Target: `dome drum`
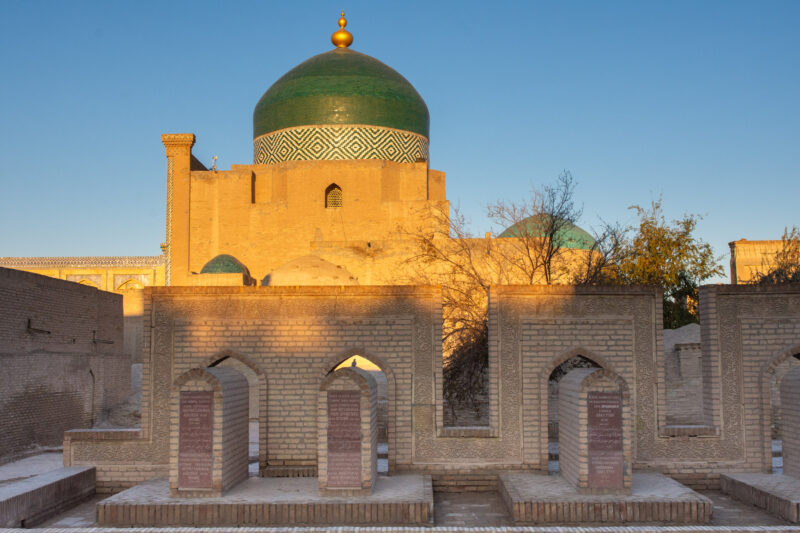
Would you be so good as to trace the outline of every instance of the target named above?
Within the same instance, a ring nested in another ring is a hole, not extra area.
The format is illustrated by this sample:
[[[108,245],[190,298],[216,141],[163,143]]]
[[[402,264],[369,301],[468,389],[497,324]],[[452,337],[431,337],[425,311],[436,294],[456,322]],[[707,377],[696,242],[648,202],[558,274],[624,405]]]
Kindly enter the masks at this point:
[[[323,125],[317,126],[288,128],[262,135],[254,139],[254,164],[274,164],[287,161],[300,160],[335,160],[380,159],[406,163],[428,160],[428,138],[411,132],[382,127],[363,125]]]

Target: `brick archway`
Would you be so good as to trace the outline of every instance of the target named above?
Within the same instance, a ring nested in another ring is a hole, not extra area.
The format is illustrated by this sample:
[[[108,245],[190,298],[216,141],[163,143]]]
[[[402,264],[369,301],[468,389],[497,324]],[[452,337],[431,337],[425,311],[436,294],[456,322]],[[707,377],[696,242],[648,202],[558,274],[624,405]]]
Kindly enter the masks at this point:
[[[387,408],[388,474],[390,475],[395,471],[397,446],[396,439],[396,383],[394,374],[390,365],[381,357],[367,350],[352,348],[340,352],[328,358],[325,363],[320,369],[319,381],[320,385],[336,368],[340,364],[352,356],[357,355],[368,360],[380,368],[387,380]]]
[[[216,353],[206,359],[205,367],[214,367],[226,360],[232,359],[241,363],[255,373],[259,384],[258,399],[258,450],[259,476],[266,469],[268,461],[268,389],[266,377],[263,371],[255,362],[245,355],[228,349]]]

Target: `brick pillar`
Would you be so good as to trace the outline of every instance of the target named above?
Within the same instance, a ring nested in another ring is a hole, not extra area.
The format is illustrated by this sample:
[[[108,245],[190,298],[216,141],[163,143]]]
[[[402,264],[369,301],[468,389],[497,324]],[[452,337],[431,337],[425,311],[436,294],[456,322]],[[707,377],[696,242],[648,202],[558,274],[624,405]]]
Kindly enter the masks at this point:
[[[164,252],[166,256],[166,285],[185,285],[189,274],[189,222],[190,189],[192,148],[195,142],[195,134],[163,134],[161,138],[166,150],[167,164],[167,199],[166,222],[166,238]]]

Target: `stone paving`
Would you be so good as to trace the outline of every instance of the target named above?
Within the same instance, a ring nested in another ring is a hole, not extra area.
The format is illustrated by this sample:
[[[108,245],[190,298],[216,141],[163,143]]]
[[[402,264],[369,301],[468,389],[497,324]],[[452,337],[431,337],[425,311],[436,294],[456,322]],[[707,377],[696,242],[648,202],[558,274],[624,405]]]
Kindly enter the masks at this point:
[[[716,526],[774,526],[778,525],[789,526],[789,522],[769,514],[761,509],[738,501],[727,495],[717,491],[703,491],[702,494],[711,500],[713,504],[713,510],[712,519],[709,525]]]
[[[339,532],[352,531],[423,531],[432,533],[436,531],[504,531],[522,533],[532,532],[553,533],[580,533],[592,531],[631,533],[668,532],[672,533],[691,532],[729,532],[733,533],[756,532],[800,532],[800,527],[795,526],[756,507],[745,504],[717,491],[705,491],[701,494],[710,499],[714,507],[711,521],[707,526],[639,527],[603,527],[598,529],[589,527],[514,527],[503,500],[498,492],[480,493],[434,493],[434,510],[435,528],[296,528],[292,530],[298,533],[309,533],[313,531]],[[73,533],[112,531],[108,528],[98,529],[96,522],[96,505],[110,496],[97,494],[91,499],[43,523],[36,529],[27,531],[61,531],[68,530]],[[13,479],[25,478],[62,467],[61,452],[43,454],[0,466],[0,485]],[[287,528],[212,528],[217,533],[247,533],[251,531],[270,532],[287,531]],[[164,533],[178,529],[126,529],[115,530],[127,533],[135,531],[158,531]],[[182,528],[181,531],[201,531],[201,529]],[[212,531],[204,527],[202,531]]]
[[[459,493],[438,492],[434,494],[434,525],[451,527],[458,526],[472,527],[479,526],[489,526],[493,527],[512,526],[513,522],[504,501],[498,492]]]
[[[530,528],[512,527],[511,519],[498,492],[489,493],[434,493],[436,529],[444,527],[462,531],[466,528],[486,527],[503,528],[502,531],[534,531]],[[770,528],[778,525],[782,529],[763,529],[767,531],[800,531],[800,528],[790,526],[788,522],[768,514],[762,510],[739,502],[720,492],[710,491],[701,493],[713,502],[714,510],[710,524],[699,529],[712,532],[719,528],[739,527],[743,530],[752,531],[751,527]],[[96,526],[95,515],[95,504],[108,496],[100,495],[42,524],[40,528],[56,528],[60,529],[85,528]],[[640,528],[605,527],[602,531],[641,531]],[[688,527],[672,527],[663,531],[677,532],[690,530],[697,531]],[[584,528],[565,528],[558,531],[590,531]],[[536,531],[556,531],[556,528],[536,528]],[[235,529],[236,532],[244,533],[247,529]],[[422,531],[434,531],[433,527]],[[297,529],[298,533],[309,530]]]

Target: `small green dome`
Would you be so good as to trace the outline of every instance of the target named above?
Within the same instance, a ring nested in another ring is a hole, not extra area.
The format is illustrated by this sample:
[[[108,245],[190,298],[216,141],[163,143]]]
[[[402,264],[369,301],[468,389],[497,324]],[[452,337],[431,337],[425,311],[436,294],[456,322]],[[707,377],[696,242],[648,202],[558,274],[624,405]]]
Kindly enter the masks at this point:
[[[429,138],[429,113],[425,102],[416,90],[402,75],[378,60],[348,48],[337,48],[308,59],[288,72],[273,84],[261,98],[255,108],[253,119],[254,128],[253,135],[254,139],[264,134],[290,127],[316,125],[367,125],[387,127],[416,133]]]
[[[204,265],[201,271],[201,274],[212,274],[235,273],[245,273],[249,275],[249,269],[234,257],[227,254],[220,254],[209,261]]]
[[[581,228],[570,223],[566,223],[559,236],[563,240],[561,246],[565,248],[582,249],[588,250],[592,248],[596,241],[588,232]],[[536,215],[526,218],[508,228],[499,235],[499,238],[510,238],[524,236],[540,236],[543,232],[543,226],[547,219],[543,219],[546,215]]]

